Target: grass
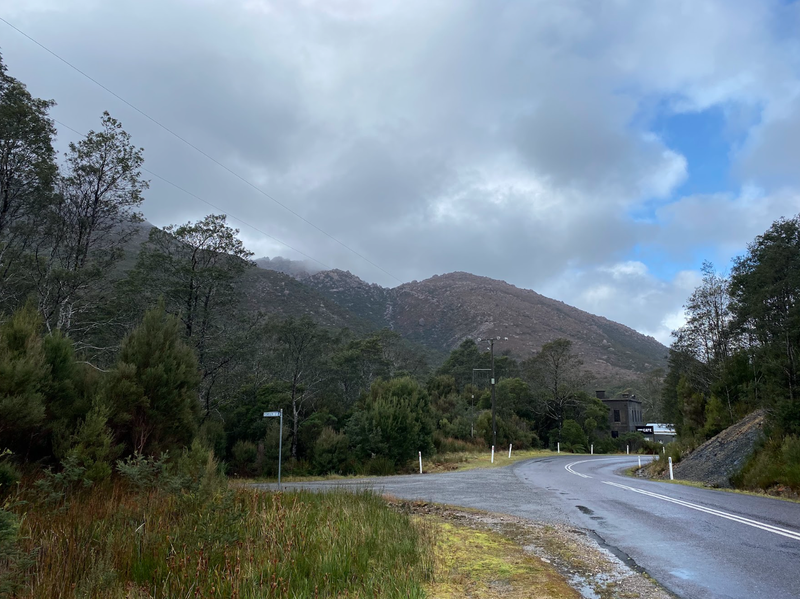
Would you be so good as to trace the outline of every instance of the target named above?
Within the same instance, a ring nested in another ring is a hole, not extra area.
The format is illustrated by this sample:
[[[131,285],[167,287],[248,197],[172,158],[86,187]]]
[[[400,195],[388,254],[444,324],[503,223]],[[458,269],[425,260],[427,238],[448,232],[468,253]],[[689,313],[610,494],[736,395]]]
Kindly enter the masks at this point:
[[[490,451],[476,452],[459,452],[438,454],[423,462],[423,472],[440,472],[469,470],[479,468],[497,468],[507,466],[523,460],[548,457],[558,454],[549,450],[528,450],[512,451],[512,457],[508,458],[508,451],[495,452],[493,464]]]
[[[135,493],[119,484],[87,493],[58,510],[18,502],[14,510],[20,518],[19,545],[34,558],[16,598],[76,597],[99,598],[235,597],[240,598],[273,597],[424,597],[424,585],[433,573],[431,530],[388,507],[383,499],[367,491],[353,493],[338,491],[322,494],[306,492],[270,493],[230,488],[205,499],[193,494]]]
[[[737,494],[776,499],[789,502],[800,503],[800,499],[795,497],[766,492],[767,491],[758,491],[732,488],[716,487],[710,486],[701,482],[679,479],[675,479],[671,480],[663,478],[647,478],[646,480],[662,483],[679,485],[691,487],[724,492]],[[638,478],[635,474],[639,467],[632,467],[625,470],[625,474],[631,477]]]
[[[485,451],[453,452],[437,454],[428,458],[423,458],[423,473],[436,473],[469,470],[477,468],[497,468],[507,466],[523,460],[548,457],[558,454],[549,450],[528,450],[512,451],[512,456],[509,460],[507,451],[495,453],[494,463],[491,462],[491,453]],[[347,475],[330,474],[314,476],[283,476],[281,481],[286,483],[371,478],[378,475],[353,474]],[[234,479],[241,484],[247,484],[271,482],[278,482],[275,477],[267,478],[248,478]],[[414,467],[398,474],[419,474],[418,465],[414,462]]]
[[[425,586],[429,597],[437,599],[452,599],[464,597],[499,598],[575,599],[580,597],[553,568],[528,554],[520,545],[497,533],[479,530],[434,519],[436,528],[435,565],[434,580]]]

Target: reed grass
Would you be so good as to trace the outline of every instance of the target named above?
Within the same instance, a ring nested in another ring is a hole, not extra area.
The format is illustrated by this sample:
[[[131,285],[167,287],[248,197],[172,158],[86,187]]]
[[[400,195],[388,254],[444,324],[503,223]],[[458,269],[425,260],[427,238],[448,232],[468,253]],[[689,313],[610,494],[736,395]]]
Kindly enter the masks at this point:
[[[368,491],[352,492],[338,490],[323,494],[307,492],[268,493],[239,488],[222,490],[211,497],[187,493],[135,492],[121,483],[87,491],[59,510],[42,504],[18,502],[14,509],[20,518],[19,548],[35,557],[17,598],[85,597],[90,598],[186,598],[424,597],[423,585],[434,571],[431,533],[421,524],[389,508],[383,499]]]

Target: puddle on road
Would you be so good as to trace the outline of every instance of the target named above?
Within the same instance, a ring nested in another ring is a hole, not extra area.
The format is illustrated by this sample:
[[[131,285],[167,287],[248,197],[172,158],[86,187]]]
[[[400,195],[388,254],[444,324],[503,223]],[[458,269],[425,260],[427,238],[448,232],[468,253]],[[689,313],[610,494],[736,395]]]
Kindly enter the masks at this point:
[[[585,506],[579,505],[574,506],[583,513],[590,516],[594,514],[594,511],[589,508]]]

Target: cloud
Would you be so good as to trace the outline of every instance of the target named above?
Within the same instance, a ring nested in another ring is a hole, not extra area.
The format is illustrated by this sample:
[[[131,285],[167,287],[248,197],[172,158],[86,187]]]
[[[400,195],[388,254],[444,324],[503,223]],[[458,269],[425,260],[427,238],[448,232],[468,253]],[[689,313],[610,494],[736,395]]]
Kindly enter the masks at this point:
[[[669,3],[560,1],[502,2],[426,0],[368,2],[361,0],[144,1],[129,3],[0,0],[0,7],[20,27],[318,227],[312,226],[213,164],[10,30],[4,35],[3,56],[10,69],[38,95],[59,100],[53,115],[79,130],[95,126],[102,110],[109,109],[144,148],[148,167],[248,223],[329,266],[349,269],[366,279],[386,285],[455,270],[491,276],[546,293],[665,339],[664,332],[677,320],[701,253],[722,265],[779,216],[798,212],[797,145],[800,129],[800,68],[793,24],[798,24],[798,7],[773,0],[684,0]],[[700,111],[719,105],[743,145],[729,148],[741,191],[686,197],[677,194],[694,166],[650,128],[654,114]],[[143,211],[154,224],[184,222],[217,211],[154,179]],[[258,255],[303,257],[242,224],[245,243]],[[657,206],[649,222],[630,218],[638,206]],[[331,235],[382,267],[390,277],[335,241]]]

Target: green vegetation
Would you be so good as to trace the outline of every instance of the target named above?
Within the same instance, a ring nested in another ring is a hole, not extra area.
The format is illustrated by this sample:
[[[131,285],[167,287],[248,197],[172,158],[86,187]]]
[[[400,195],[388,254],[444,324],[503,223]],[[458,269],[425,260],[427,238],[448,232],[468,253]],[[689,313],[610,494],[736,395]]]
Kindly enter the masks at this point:
[[[267,493],[221,487],[212,492],[200,490],[173,493],[120,481],[90,492],[78,491],[68,503],[42,504],[31,494],[20,496],[11,511],[0,512],[0,560],[17,597],[186,597],[424,597],[423,586],[432,574],[432,541],[429,529],[388,508],[384,501],[371,493]],[[10,562],[3,551],[5,535],[18,535],[17,554]]]
[[[800,432],[800,397],[797,392],[800,372],[797,359],[800,343],[800,216],[775,221],[768,230],[753,241],[744,255],[736,258],[729,276],[718,274],[710,263],[703,264],[703,282],[689,298],[686,305],[687,324],[674,333],[675,339],[670,351],[669,364],[658,409],[663,420],[675,422],[683,449],[693,448],[758,408],[766,409],[768,421],[763,442],[733,482],[740,488],[800,493],[800,475],[797,436]]]

